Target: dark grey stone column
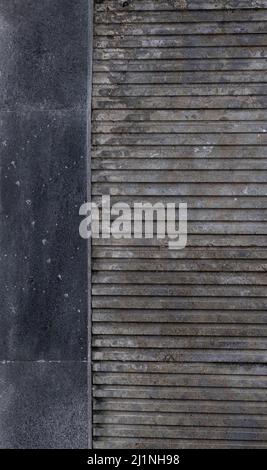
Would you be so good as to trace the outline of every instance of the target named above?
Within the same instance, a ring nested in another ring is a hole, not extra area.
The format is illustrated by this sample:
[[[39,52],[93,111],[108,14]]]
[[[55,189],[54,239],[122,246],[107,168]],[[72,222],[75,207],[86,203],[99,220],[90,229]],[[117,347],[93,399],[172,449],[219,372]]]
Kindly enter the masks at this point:
[[[86,242],[79,237],[79,207],[87,198],[88,153],[87,130],[87,101],[90,77],[91,48],[90,39],[92,0],[0,0],[0,114],[1,198],[0,339],[0,448],[86,448],[90,439],[90,420],[88,414],[90,399],[87,362],[88,356],[88,253]]]

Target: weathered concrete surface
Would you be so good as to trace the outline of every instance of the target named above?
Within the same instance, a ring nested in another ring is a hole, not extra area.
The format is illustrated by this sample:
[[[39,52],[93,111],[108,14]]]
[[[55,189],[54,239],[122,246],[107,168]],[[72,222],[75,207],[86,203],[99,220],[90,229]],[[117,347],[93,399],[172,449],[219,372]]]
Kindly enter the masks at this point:
[[[1,304],[0,329],[1,333],[0,354],[0,381],[3,393],[0,403],[0,447],[86,447],[88,435],[86,372],[87,348],[87,246],[79,237],[79,206],[88,198],[86,193],[87,111],[86,106],[89,51],[88,46],[88,0],[0,0],[0,123],[1,185]]]
[[[266,358],[267,342],[266,332],[267,234],[266,121],[266,34],[267,2],[204,0],[134,0],[124,1],[102,0],[96,2],[93,87],[92,190],[94,201],[99,203],[101,194],[111,194],[111,203],[124,202],[132,206],[137,202],[187,202],[189,215],[187,248],[178,252],[168,250],[168,239],[113,239],[93,240],[93,294],[94,448],[267,448]]]
[[[0,428],[1,436],[1,448],[87,448],[87,434],[86,430],[88,425],[87,414],[87,364],[79,362],[41,363],[32,362],[0,364],[1,422]]]

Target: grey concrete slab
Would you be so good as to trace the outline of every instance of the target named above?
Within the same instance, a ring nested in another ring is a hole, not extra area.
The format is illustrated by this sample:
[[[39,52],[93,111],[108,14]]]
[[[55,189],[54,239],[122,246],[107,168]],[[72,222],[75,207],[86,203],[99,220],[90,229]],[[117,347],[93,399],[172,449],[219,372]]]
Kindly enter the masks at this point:
[[[10,363],[0,365],[0,448],[28,449],[41,448],[55,449],[60,448],[87,448],[87,429],[88,425],[87,410],[87,398],[86,363]]]
[[[0,327],[2,339],[0,343],[0,360],[82,360],[87,358],[87,253],[86,243],[79,235],[79,207],[86,199],[86,118],[83,112],[44,112],[33,111],[24,113],[0,113],[1,183],[1,208],[0,263],[1,306]]]
[[[88,368],[86,362],[89,356],[88,343],[90,332],[88,328],[89,295],[88,288],[88,246],[79,236],[79,206],[87,200],[89,180],[88,127],[91,86],[92,0],[0,0],[0,251],[0,448],[82,448],[90,445],[91,436],[90,424],[91,418],[88,414],[91,392],[88,388]]]
[[[50,109],[83,106],[86,100],[87,83],[88,19],[88,1],[83,0],[23,0],[0,0],[0,39],[1,43],[0,62],[1,73],[0,78],[0,109],[12,109],[24,106]]]

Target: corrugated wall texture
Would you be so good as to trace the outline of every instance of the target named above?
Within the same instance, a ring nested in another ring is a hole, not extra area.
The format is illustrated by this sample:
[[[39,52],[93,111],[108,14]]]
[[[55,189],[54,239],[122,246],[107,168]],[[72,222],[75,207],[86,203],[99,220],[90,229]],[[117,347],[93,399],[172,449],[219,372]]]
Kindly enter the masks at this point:
[[[189,232],[188,247],[181,251],[169,251],[166,241],[138,240],[95,240],[93,251],[94,448],[226,448],[267,447],[267,314],[266,310],[267,258],[267,182],[266,178],[267,160],[267,89],[266,85],[267,1],[181,0],[96,1],[94,55],[92,185],[94,200],[99,200],[100,194],[111,194],[113,202],[157,201],[172,202],[187,202],[189,206]]]

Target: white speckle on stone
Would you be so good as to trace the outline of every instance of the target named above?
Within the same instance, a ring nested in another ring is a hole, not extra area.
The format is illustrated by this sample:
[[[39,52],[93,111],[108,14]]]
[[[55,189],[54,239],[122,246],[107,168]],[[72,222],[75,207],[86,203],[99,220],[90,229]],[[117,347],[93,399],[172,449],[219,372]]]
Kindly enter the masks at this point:
[[[51,264],[51,259],[50,258],[46,260],[47,265],[48,264]]]
[[[17,180],[15,184],[18,186],[22,185],[21,184],[19,180],[18,181]]]
[[[64,293],[64,297],[67,298],[69,298],[69,294],[68,293]]]
[[[42,243],[44,246],[48,244],[46,243],[48,243],[46,239],[44,239],[43,238]]]
[[[29,199],[28,200],[27,198],[26,203],[29,207],[32,203],[33,202]]]
[[[57,278],[60,280],[62,280],[62,278],[61,274],[58,274]]]

